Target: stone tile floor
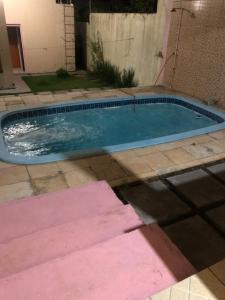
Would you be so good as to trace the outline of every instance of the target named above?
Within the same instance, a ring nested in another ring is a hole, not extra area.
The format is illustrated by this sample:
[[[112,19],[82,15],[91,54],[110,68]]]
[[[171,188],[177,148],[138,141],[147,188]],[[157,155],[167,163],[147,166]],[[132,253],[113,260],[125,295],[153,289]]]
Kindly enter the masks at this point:
[[[158,181],[148,182],[148,181],[136,183],[136,184],[125,185],[115,189],[115,190],[120,198],[125,203],[129,203],[133,206],[144,222],[146,224],[150,224],[156,222],[160,224],[164,224],[166,222],[170,222],[177,219],[178,217],[190,215],[192,210],[187,204],[180,200],[178,196],[174,192],[169,189],[163,181],[157,180]]]
[[[202,169],[199,169],[194,171],[173,176],[168,178],[168,183],[172,185],[178,192],[182,194],[185,199],[193,206],[199,208],[203,208],[208,206],[212,206],[212,205],[222,201],[225,199],[225,186],[221,183]]]
[[[23,71],[22,73],[14,74],[14,79],[15,87],[12,89],[0,89],[0,95],[3,94],[17,94],[31,92],[30,88],[28,86],[25,82],[21,77],[23,76]]]
[[[150,224],[156,222],[160,225],[171,239],[194,266],[199,271],[225,258],[225,179],[221,181],[221,174],[225,173],[225,163],[218,163],[218,164],[194,170],[186,171],[182,171],[176,175],[170,176],[162,176],[160,180],[148,180],[127,184],[114,188],[115,191],[124,204],[129,203],[133,206],[145,224]],[[211,173],[210,170],[220,170],[220,173]]]
[[[165,290],[156,295],[152,296],[149,300],[225,300],[225,260],[224,260],[204,270],[199,273],[188,278]]]
[[[141,186],[135,188],[135,184],[129,189],[123,188],[124,197],[131,201],[132,193],[136,196],[132,198],[134,205],[147,224],[155,220],[159,223],[178,246],[199,270],[225,257],[224,246],[224,197],[225,163],[216,164],[216,161],[223,161],[225,157],[225,129],[216,132],[165,144],[126,151],[94,157],[76,160],[68,160],[42,165],[14,165],[6,163],[0,161],[0,202],[17,200],[26,196],[42,194],[88,183],[95,180],[104,179],[108,181],[112,187],[116,187],[134,182],[145,181]],[[161,88],[144,87],[140,88],[89,91],[79,90],[59,92],[54,94],[46,92],[35,95],[31,94],[26,94],[15,96],[6,96],[0,97],[0,111],[44,105],[71,100],[116,97],[139,94],[160,93],[175,93]],[[197,298],[195,293],[188,298],[183,297],[174,299],[220,299],[218,298]],[[185,178],[181,174],[184,170],[195,170]],[[151,188],[150,207],[145,203]],[[160,192],[162,202],[160,205],[158,192]],[[137,197],[144,206],[140,208]],[[173,298],[152,298],[168,300]],[[171,288],[169,294],[176,293]],[[193,182],[194,189],[190,188]],[[210,256],[210,252],[216,253]]]

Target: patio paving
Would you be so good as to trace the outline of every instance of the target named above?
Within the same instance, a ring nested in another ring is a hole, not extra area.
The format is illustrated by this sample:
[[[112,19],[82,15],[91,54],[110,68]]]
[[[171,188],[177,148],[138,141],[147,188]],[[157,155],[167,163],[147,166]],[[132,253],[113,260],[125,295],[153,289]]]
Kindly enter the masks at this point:
[[[209,268],[204,270],[199,273],[194,275],[155,295],[148,299],[151,300],[224,300],[225,290],[225,259]]]
[[[123,200],[131,204],[142,219],[145,224],[150,224],[156,222],[162,224],[165,222],[170,222],[177,219],[179,217],[183,217],[187,215],[191,212],[191,208],[189,207],[177,197],[178,196],[167,188],[167,187],[162,181],[158,180],[153,182],[141,182],[136,185],[129,185],[123,186],[117,190],[120,195],[121,195]]]
[[[118,196],[124,203],[128,202],[132,205],[142,219],[144,223],[148,223],[157,222],[181,251],[186,256],[196,269],[200,271],[225,258],[225,198],[225,184],[211,174],[206,172],[202,169],[198,169],[191,171],[182,171],[174,176],[165,176],[160,180],[149,180],[123,185],[115,189]],[[221,170],[218,163],[216,168]],[[222,167],[225,164],[221,163]]]
[[[164,228],[164,230],[169,237],[193,265],[199,271],[212,265],[225,258],[225,240],[208,224],[199,216],[195,216],[171,225]]]
[[[207,170],[223,181],[225,182],[225,163],[221,163],[219,164],[218,164],[208,167]]]
[[[6,89],[0,90],[0,95],[3,94],[17,94],[31,92],[31,90],[21,77],[24,75],[22,74],[14,74],[14,78],[15,88],[11,89]]]
[[[225,200],[225,186],[212,177],[202,170],[196,170],[194,171],[174,176],[167,179],[176,189],[184,195],[186,199],[193,203],[194,206],[199,208],[209,206],[220,201]]]
[[[219,230],[224,234],[224,238],[225,236],[225,205],[221,206],[218,207],[218,208],[210,210],[206,213],[206,215],[209,219],[218,229]]]

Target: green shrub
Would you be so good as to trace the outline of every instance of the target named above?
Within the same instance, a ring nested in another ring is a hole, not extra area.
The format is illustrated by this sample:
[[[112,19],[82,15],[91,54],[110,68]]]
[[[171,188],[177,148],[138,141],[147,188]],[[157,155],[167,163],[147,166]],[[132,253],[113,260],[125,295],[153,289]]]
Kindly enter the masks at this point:
[[[133,87],[137,86],[138,83],[137,82],[135,79],[135,72],[133,68],[129,68],[128,70],[124,69],[123,70],[121,74],[121,78],[120,87]]]
[[[118,67],[114,65],[113,65],[108,61],[101,61],[96,64],[96,71],[95,69],[96,74],[101,80],[106,82],[107,84],[114,85],[118,85],[120,81],[120,72]]]
[[[90,43],[91,52],[92,64],[92,68],[95,69],[96,65],[98,62],[102,62],[104,61],[103,44],[101,37],[99,32],[97,32],[97,34],[94,39]]]
[[[132,87],[137,86],[137,81],[135,81],[135,72],[133,68],[129,68],[128,70],[124,69],[120,71],[119,67],[113,64],[112,65],[110,61],[104,59],[103,46],[103,44],[100,36],[98,32],[96,39],[95,37],[95,41],[91,41],[90,46],[91,48],[92,64],[90,73],[102,80],[104,82],[112,86],[117,87]]]
[[[132,87],[137,86],[137,82],[135,79],[135,72],[133,68],[128,69],[128,70],[124,69],[120,71],[118,66],[112,64],[108,61],[98,61],[94,66],[94,67],[91,72],[92,74],[100,79],[104,82],[115,87],[121,87],[119,88],[128,87]]]
[[[61,68],[57,70],[56,73],[57,77],[62,78],[60,79],[68,78],[70,75],[67,70],[66,70],[62,68]]]

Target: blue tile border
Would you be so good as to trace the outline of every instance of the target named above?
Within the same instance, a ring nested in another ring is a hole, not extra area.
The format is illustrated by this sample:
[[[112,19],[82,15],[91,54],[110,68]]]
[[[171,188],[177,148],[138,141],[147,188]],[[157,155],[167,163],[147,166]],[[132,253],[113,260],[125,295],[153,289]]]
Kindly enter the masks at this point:
[[[179,105],[192,110],[206,116],[219,123],[224,122],[224,119],[213,112],[206,110],[206,108],[200,107],[196,105],[180,99],[177,97],[167,97],[163,96],[151,97],[147,96],[143,98],[120,98],[118,102],[118,100],[106,100],[108,101],[101,100],[101,102],[95,102],[79,104],[73,103],[57,105],[57,106],[53,105],[52,107],[40,108],[35,109],[31,110],[30,109],[23,111],[13,112],[9,114],[4,118],[2,120],[1,127],[3,127],[7,122],[34,117],[48,115],[84,110],[91,109],[107,108],[134,104],[137,105],[143,104],[162,103],[170,103],[174,104]]]
[[[9,153],[5,144],[2,130],[0,130],[0,160],[13,163],[24,164],[35,164],[67,159],[72,157],[76,158],[91,155],[109,152],[122,151],[140,147],[144,147],[178,140],[194,136],[204,134],[225,128],[225,113],[203,104],[197,100],[175,95],[160,94],[158,95],[153,95],[135,96],[115,98],[95,99],[83,101],[83,100],[70,101],[61,103],[53,104],[49,106],[16,110],[17,111],[6,112],[0,113],[0,121],[1,129],[9,122],[21,119],[29,119],[29,118],[47,115],[58,114],[68,112],[99,108],[103,109],[105,108],[129,105],[135,105],[157,103],[169,103],[182,106],[210,118],[218,123],[217,125],[213,125],[208,127],[178,134],[130,143],[113,146],[104,147],[103,149],[96,149],[84,151],[79,151],[57,154],[53,154],[34,157],[15,156]]]

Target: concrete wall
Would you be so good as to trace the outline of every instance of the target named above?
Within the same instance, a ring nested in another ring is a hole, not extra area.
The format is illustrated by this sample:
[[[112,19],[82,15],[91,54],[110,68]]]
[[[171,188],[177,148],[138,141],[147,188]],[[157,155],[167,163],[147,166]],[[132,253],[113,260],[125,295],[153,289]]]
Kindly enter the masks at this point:
[[[0,74],[0,89],[6,89],[14,87],[13,82],[13,76],[12,69],[11,60],[9,52],[9,45],[7,32],[5,20],[5,16],[3,2],[4,1],[0,0],[0,63],[1,67]]]
[[[200,1],[194,0],[192,1],[182,1],[182,7],[188,9],[195,14],[195,18],[192,18],[188,12],[184,11],[181,25],[180,37],[178,43],[178,52],[175,72],[173,72],[174,62],[174,56],[168,63],[165,72],[163,82],[167,85],[171,85],[175,89],[201,99],[208,102],[218,101],[219,105],[225,108],[225,19],[225,5],[223,0],[202,0]],[[172,17],[168,44],[167,57],[175,50],[178,36],[181,10],[171,13]],[[180,7],[181,1],[173,1],[173,7]]]
[[[162,59],[156,56],[159,51],[163,51],[166,18],[168,11],[168,0],[159,0],[158,5],[158,10],[157,14],[116,14],[92,13],[90,16],[90,23],[88,33],[88,43],[99,32],[103,40],[104,54],[106,59],[110,60],[113,64],[117,64],[121,69],[124,68],[133,67],[136,72],[136,77],[138,80],[140,85],[149,85],[153,84],[159,72],[162,61]],[[90,49],[88,46],[88,64],[90,68]]]
[[[20,26],[22,41],[25,66],[25,71],[29,73],[52,72],[61,67],[67,68],[70,70],[74,70],[75,63],[74,50],[74,16],[73,7],[68,5],[56,4],[56,0],[3,0],[5,7],[6,23],[10,25],[16,24]]]

